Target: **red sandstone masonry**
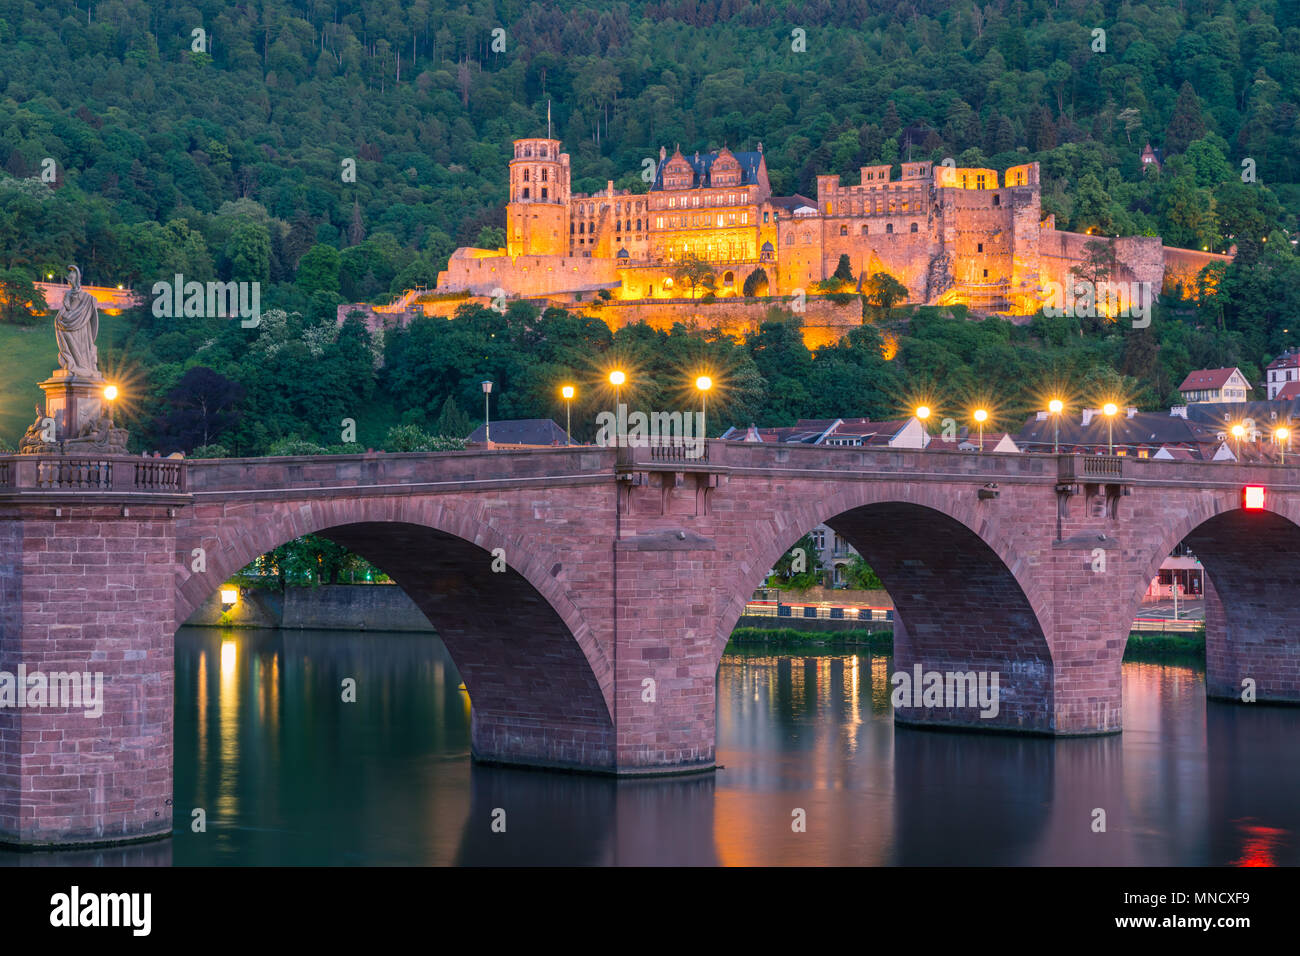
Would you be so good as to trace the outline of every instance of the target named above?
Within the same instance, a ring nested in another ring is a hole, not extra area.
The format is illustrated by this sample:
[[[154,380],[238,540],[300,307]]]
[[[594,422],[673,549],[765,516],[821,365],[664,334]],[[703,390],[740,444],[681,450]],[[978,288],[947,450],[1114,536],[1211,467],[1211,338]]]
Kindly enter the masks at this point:
[[[99,506],[88,492],[69,500],[57,519],[52,504],[0,492],[0,667],[104,670],[109,704],[101,722],[55,711],[0,711],[0,839],[27,844],[124,839],[170,831],[173,629],[237,569],[294,536],[323,533],[387,569],[432,620],[464,675],[473,706],[472,745],[478,759],[623,773],[658,773],[710,767],[714,761],[716,671],[723,647],[751,592],[783,552],[816,523],[828,522],[853,542],[881,574],[906,625],[897,635],[896,669],[998,670],[1002,697],[996,720],[937,708],[898,713],[900,722],[1060,734],[1116,733],[1123,725],[1119,660],[1145,586],[1174,544],[1190,537],[1224,603],[1210,602],[1209,691],[1236,698],[1243,676],[1255,679],[1260,700],[1300,701],[1300,644],[1276,582],[1294,580],[1300,547],[1300,482],[1291,468],[1125,461],[1126,495],[1107,498],[1105,482],[1077,482],[1078,495],[1058,497],[1058,460],[1052,456],[782,447],[712,443],[707,461],[658,462],[647,449],[559,449],[187,463],[191,502],[176,508]],[[1240,512],[1240,486],[1250,480],[1268,485],[1270,514]],[[206,573],[191,572],[192,550],[206,550]],[[509,570],[491,570],[495,549],[502,549]],[[1105,571],[1092,571],[1094,547],[1106,554]],[[988,483],[997,483],[997,497],[979,498]]]

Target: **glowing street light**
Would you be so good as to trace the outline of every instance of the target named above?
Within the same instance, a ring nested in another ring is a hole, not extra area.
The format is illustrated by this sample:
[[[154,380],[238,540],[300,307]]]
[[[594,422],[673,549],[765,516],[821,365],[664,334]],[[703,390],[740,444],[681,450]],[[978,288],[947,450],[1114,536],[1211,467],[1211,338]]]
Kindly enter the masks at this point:
[[[1284,425],[1274,430],[1274,441],[1279,445],[1280,461],[1281,464],[1285,465],[1285,454],[1286,450],[1289,445],[1290,434],[1290,429]]]
[[[1060,416],[1063,410],[1063,402],[1059,399],[1052,399],[1049,403],[1049,411],[1054,417],[1054,453],[1059,454],[1059,430]]]
[[[1102,411],[1107,420],[1108,426],[1108,455],[1114,455],[1113,440],[1113,424],[1114,418],[1118,411],[1117,405],[1112,402],[1107,402],[1102,406]]]
[[[695,382],[696,388],[700,391],[702,402],[702,435],[707,436],[707,429],[706,425],[707,417],[707,396],[708,392],[713,386],[713,381],[708,375],[700,375]]]
[[[975,410],[973,414],[973,419],[977,422],[979,430],[979,453],[982,454],[983,446],[983,440],[982,438],[984,422],[988,419],[988,413],[985,409],[981,408]]]
[[[922,405],[916,408],[915,415],[920,420],[925,421],[931,416],[932,412],[928,406]]]
[[[489,398],[493,385],[491,381],[486,380],[480,383],[485,397],[485,445],[490,448],[490,421]]]
[[[571,443],[571,404],[575,394],[575,388],[570,385],[566,385],[561,388],[561,393],[566,402],[566,445]]]
[[[1239,423],[1231,427],[1230,431],[1232,435],[1237,441],[1237,456],[1239,460],[1241,456],[1241,449],[1242,441],[1245,435],[1245,429],[1243,425]]]

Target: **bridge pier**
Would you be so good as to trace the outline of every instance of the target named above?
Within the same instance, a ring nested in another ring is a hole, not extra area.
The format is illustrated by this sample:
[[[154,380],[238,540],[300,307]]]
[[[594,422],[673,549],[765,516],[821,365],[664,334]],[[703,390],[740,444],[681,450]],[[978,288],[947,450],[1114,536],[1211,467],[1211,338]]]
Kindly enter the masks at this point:
[[[173,645],[175,598],[173,508],[134,500],[129,506],[82,495],[36,503],[0,505],[0,702],[0,843],[24,847],[98,845],[167,836],[172,831]]]

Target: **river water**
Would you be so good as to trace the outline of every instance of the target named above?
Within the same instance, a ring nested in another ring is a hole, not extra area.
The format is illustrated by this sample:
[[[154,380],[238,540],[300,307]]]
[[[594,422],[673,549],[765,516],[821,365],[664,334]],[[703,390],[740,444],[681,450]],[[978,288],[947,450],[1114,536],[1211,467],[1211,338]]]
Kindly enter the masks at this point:
[[[889,700],[890,659],[873,654],[748,647],[725,655],[718,676],[718,761],[724,768],[712,774],[668,779],[616,781],[580,775],[473,766],[469,757],[469,702],[454,664],[438,640],[426,635],[182,628],[176,639],[175,837],[160,844],[89,854],[51,854],[46,862],[217,864],[310,864],[1087,865],[1296,865],[1300,858],[1300,709],[1206,702],[1202,672],[1190,666],[1132,663],[1124,665],[1124,734],[1069,740],[914,730],[893,725]],[[343,679],[356,679],[356,703],[341,702]],[[202,808],[207,829],[195,833],[193,809]]]

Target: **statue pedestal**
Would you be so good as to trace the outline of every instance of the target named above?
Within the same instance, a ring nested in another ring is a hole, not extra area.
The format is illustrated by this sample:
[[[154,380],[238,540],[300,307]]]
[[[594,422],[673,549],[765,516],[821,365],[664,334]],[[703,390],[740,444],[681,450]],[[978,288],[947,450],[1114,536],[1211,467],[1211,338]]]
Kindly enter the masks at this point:
[[[106,384],[103,378],[90,379],[59,369],[39,385],[45,393],[45,415],[55,421],[55,441],[60,442],[77,437],[87,424],[93,423],[105,414],[107,402],[102,393]]]
[[[45,408],[20,442],[20,454],[99,455],[118,455],[126,453],[127,431],[113,427],[111,420],[111,404],[103,395],[106,384],[102,377],[91,379],[60,369],[39,385],[45,393]]]

